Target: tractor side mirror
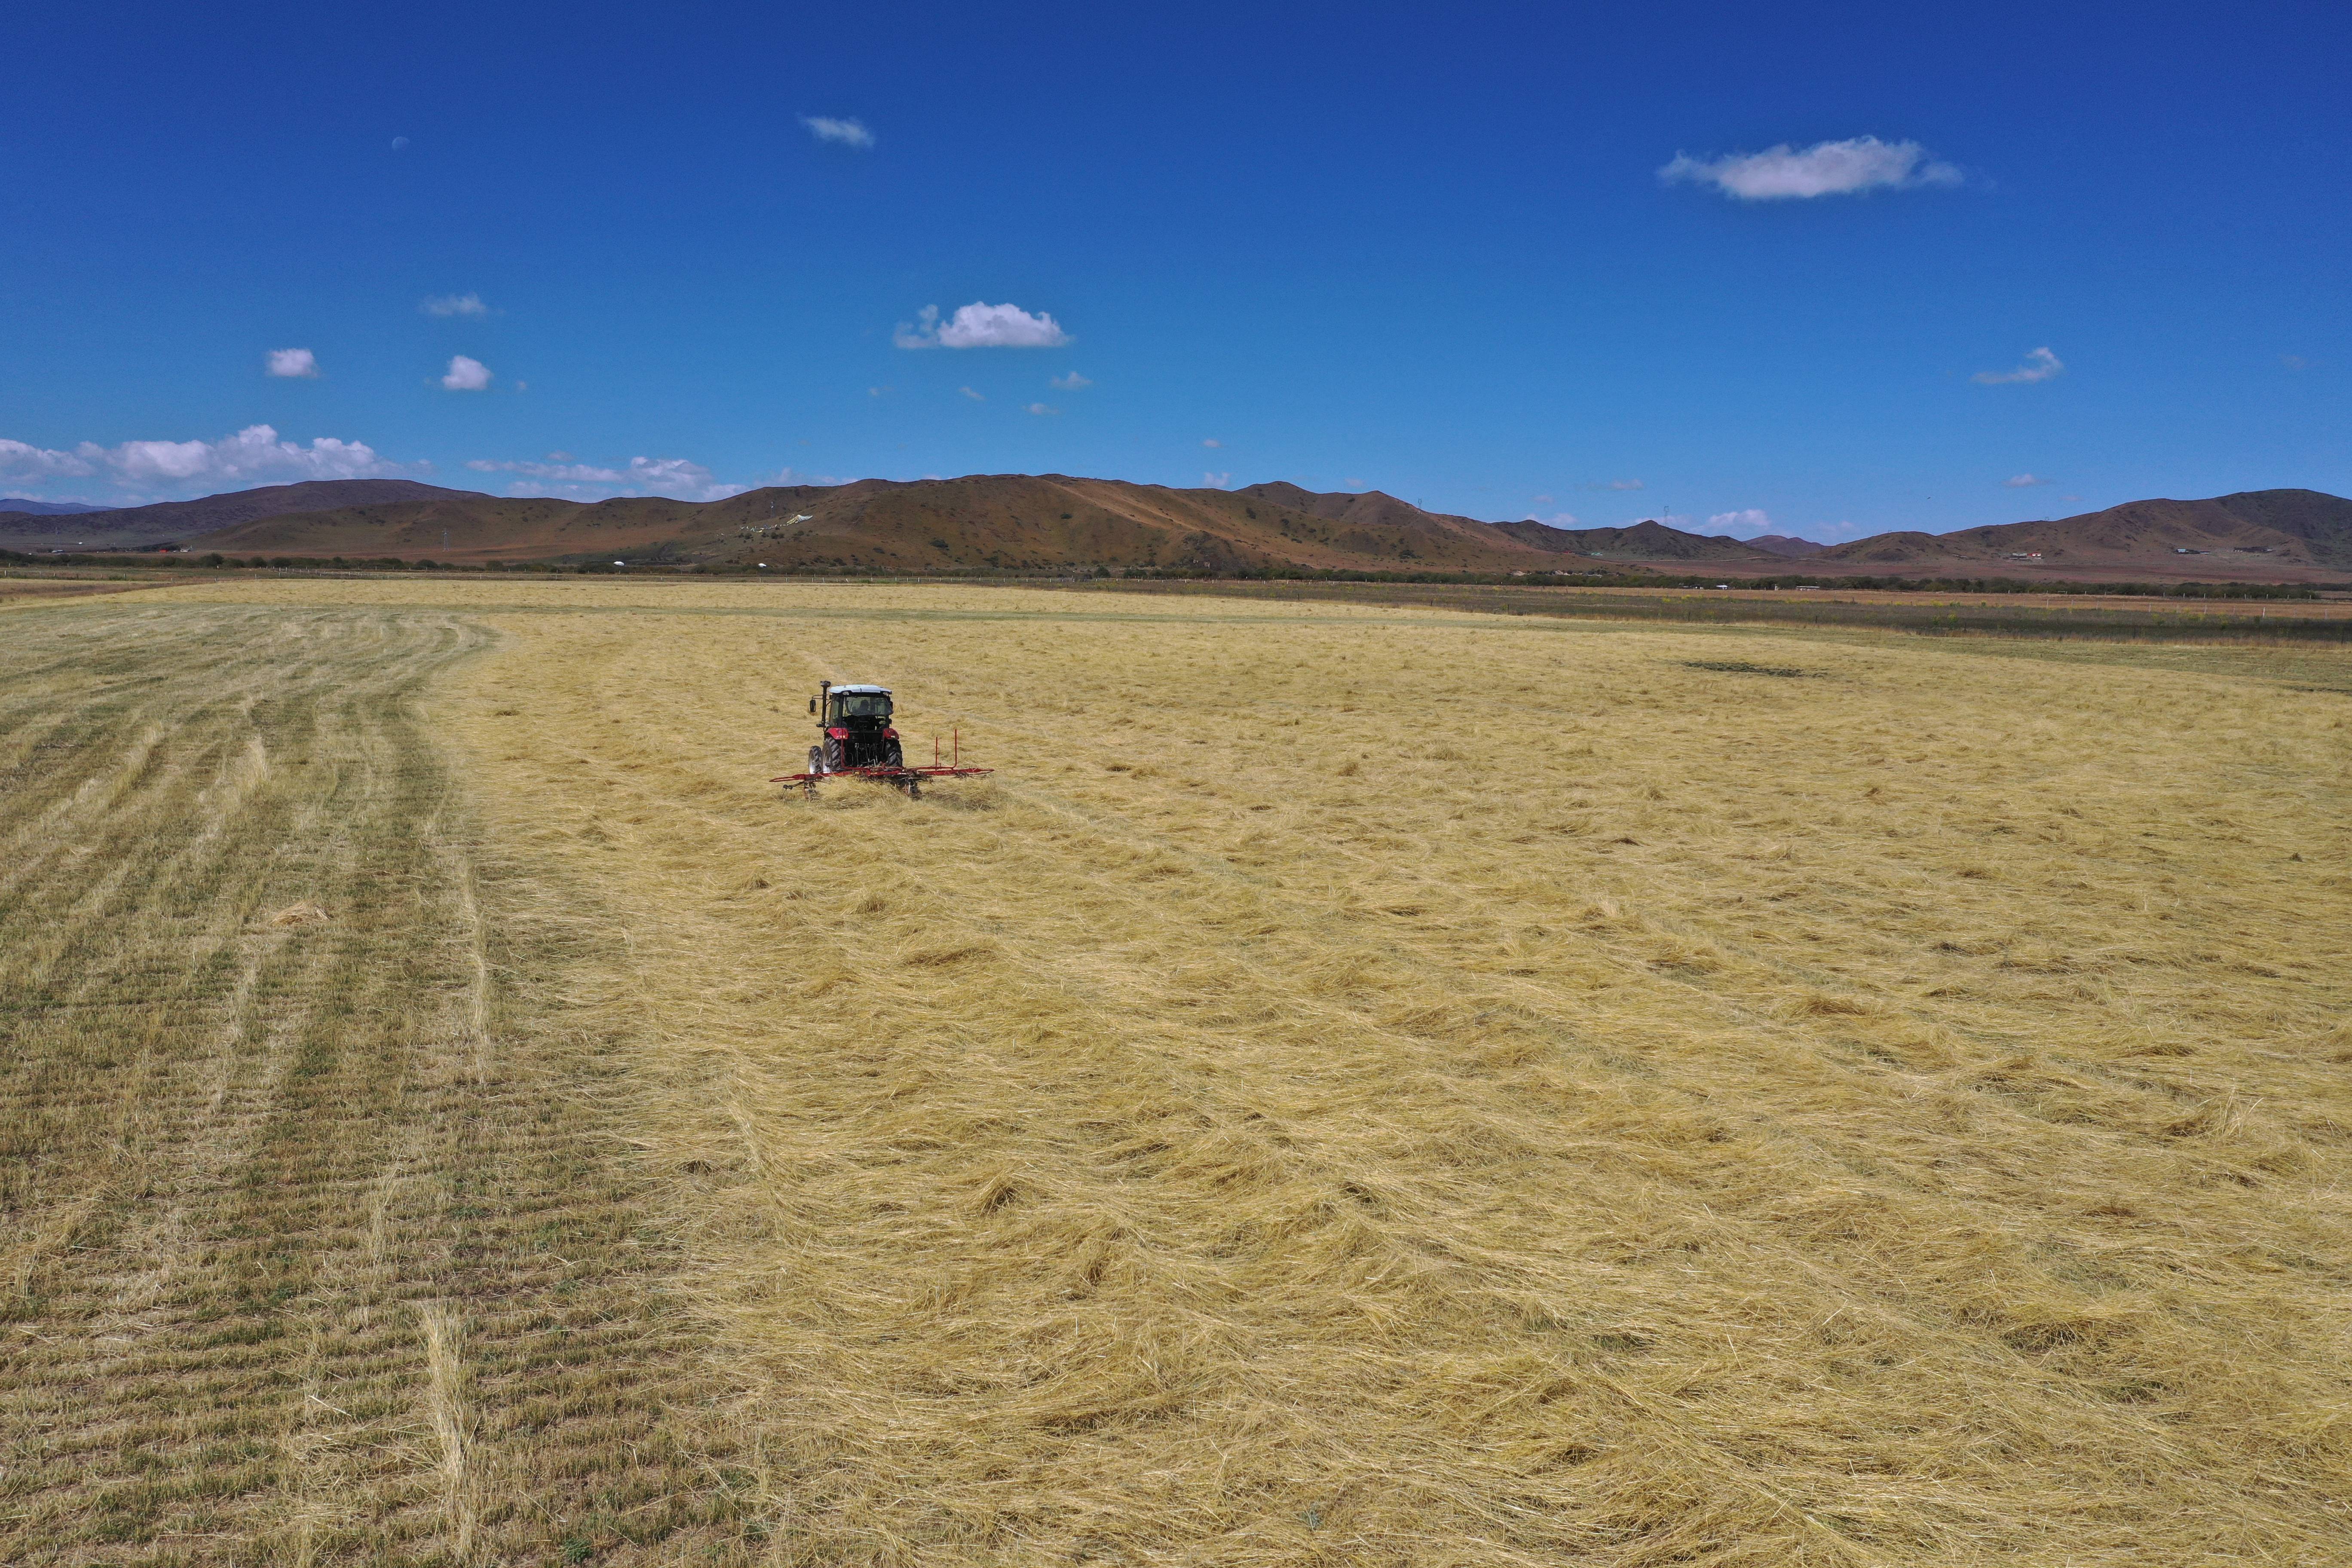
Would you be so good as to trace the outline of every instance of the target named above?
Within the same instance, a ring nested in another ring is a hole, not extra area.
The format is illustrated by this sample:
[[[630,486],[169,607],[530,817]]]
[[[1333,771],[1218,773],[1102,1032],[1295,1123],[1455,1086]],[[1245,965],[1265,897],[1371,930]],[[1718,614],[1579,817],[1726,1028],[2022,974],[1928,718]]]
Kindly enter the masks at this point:
[[[808,710],[810,714],[814,715],[816,710],[816,700],[813,698],[809,700]]]

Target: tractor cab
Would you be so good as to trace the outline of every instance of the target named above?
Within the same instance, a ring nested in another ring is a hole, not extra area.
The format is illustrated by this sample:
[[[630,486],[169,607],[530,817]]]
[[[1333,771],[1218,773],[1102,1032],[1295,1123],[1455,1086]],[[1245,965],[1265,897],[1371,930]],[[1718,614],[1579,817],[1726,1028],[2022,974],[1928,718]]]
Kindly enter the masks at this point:
[[[874,684],[837,684],[822,682],[817,696],[810,700],[810,711],[821,718],[822,743],[811,748],[811,772],[822,773],[866,767],[902,767],[902,748],[896,730],[892,727],[893,705],[890,690]]]
[[[894,710],[890,691],[878,686],[855,684],[825,687],[821,697],[826,728],[845,727],[862,731],[887,729]],[[816,710],[821,702],[813,699],[812,710]]]

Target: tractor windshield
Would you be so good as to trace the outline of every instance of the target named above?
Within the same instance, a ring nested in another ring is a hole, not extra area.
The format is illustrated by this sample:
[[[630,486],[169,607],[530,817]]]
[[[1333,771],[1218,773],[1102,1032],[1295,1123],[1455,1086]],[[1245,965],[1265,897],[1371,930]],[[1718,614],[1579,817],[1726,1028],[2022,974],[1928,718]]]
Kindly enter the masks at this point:
[[[891,700],[887,695],[877,693],[850,693],[836,695],[837,712],[840,719],[888,719],[892,710]]]

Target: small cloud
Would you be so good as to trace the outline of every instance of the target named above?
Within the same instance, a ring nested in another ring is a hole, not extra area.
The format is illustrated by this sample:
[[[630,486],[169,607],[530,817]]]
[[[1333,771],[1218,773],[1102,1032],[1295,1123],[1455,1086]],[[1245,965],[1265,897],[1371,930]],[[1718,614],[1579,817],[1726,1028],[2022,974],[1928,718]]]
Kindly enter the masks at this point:
[[[1213,438],[1204,438],[1202,443],[1202,447],[1213,449],[1221,448],[1224,445],[1221,440]]]
[[[1030,313],[1011,303],[997,305],[977,302],[958,308],[951,318],[942,321],[937,306],[924,306],[914,323],[899,322],[893,331],[893,344],[903,349],[1038,348],[1062,346],[1073,341],[1047,312]]]
[[[403,465],[386,461],[363,442],[316,437],[306,447],[280,439],[275,427],[257,424],[216,441],[132,440],[108,448],[86,440],[69,450],[42,448],[11,439],[0,439],[0,482],[104,477],[112,483],[146,491],[191,488],[224,489],[236,484],[375,477],[402,473]]]
[[[313,352],[307,348],[289,348],[270,351],[267,356],[267,373],[272,377],[314,379],[320,375]]]
[[[1979,384],[2032,384],[2046,381],[2061,374],[2066,368],[2051,349],[2045,346],[2031,350],[2019,368],[2006,373],[1981,372],[1975,374],[1971,379]]]
[[[1203,472],[1202,482],[1208,488],[1223,489],[1230,484],[1231,473],[1227,472]]]
[[[1769,515],[1760,509],[1749,508],[1711,515],[1707,521],[1708,527],[1721,531],[1735,532],[1748,531],[1759,533],[1769,530],[1772,525]]]
[[[466,466],[475,472],[517,474],[525,478],[509,485],[509,495],[560,495],[581,499],[605,499],[614,495],[657,495],[691,501],[712,501],[745,492],[749,486],[717,482],[708,468],[687,459],[634,458],[623,468],[571,462],[536,462],[469,460]],[[568,460],[570,454],[550,454]]]
[[[1095,383],[1073,370],[1066,375],[1049,379],[1049,385],[1058,389],[1068,391],[1076,390],[1090,386]]]
[[[559,463],[570,462],[574,460],[573,455],[565,451],[557,450],[549,452],[545,455],[548,461]]]
[[[966,384],[958,389],[961,395],[975,402],[986,402],[986,396]]]
[[[391,149],[396,152],[404,150],[410,145],[410,140],[406,135],[394,137],[391,142]]]
[[[1824,142],[1800,151],[1784,142],[1763,152],[1700,159],[1681,153],[1657,172],[1663,181],[1703,184],[1742,201],[1801,199],[1874,190],[1958,185],[1964,178],[1956,165],[1934,160],[1917,142],[1883,142],[1872,135],[1833,142]]]
[[[1060,411],[1041,402],[1033,402],[1025,406],[1025,412],[1034,416],[1057,416]]]
[[[2020,489],[2046,485],[2052,481],[2031,473],[2021,473],[2008,478],[2002,482],[2006,488]]]
[[[483,363],[460,353],[452,357],[440,384],[446,389],[456,391],[478,391],[486,389],[491,383],[492,374]]]
[[[1561,528],[1574,527],[1580,521],[1576,515],[1563,511],[1555,513],[1548,519],[1537,520],[1548,522],[1551,526]]]
[[[419,310],[423,313],[438,318],[475,318],[485,317],[492,313],[478,293],[470,291],[462,295],[455,294],[429,297],[420,302]]]
[[[1638,491],[1645,489],[1644,481],[1637,479],[1610,480],[1602,488],[1614,491]]]
[[[892,389],[888,386],[877,385],[871,385],[866,389],[870,397],[879,397]]]
[[[1532,502],[1536,504],[1554,504],[1555,498],[1549,494],[1538,494],[1531,498]]]
[[[863,150],[871,148],[875,143],[875,136],[859,120],[820,116],[802,116],[802,122],[819,142]]]
[[[2282,367],[2292,372],[2298,372],[2309,368],[2311,363],[2305,356],[2292,353],[2281,355],[2280,362]]]

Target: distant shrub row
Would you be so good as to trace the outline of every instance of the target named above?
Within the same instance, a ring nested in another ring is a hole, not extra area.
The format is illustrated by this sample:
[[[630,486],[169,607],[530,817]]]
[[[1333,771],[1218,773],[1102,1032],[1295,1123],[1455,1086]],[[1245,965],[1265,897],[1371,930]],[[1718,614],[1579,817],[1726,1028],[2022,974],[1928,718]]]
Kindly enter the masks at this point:
[[[1715,574],[1673,574],[1643,571],[1564,571],[1519,574],[1407,572],[1275,567],[1215,570],[1180,568],[1127,568],[1118,574],[1124,579],[1185,581],[1216,580],[1387,583],[1460,585],[1541,586],[1545,585],[1702,589],[1723,584],[1734,588],[1779,590],[1806,588],[1957,594],[2050,594],[2214,599],[2309,600],[2320,597],[2323,590],[2352,591],[2352,583],[2323,585],[2213,583],[2097,583],[1987,578],[1825,575],[1788,574],[1761,577],[1727,578]]]
[[[833,562],[765,567],[745,563],[705,562],[686,568],[697,574],[738,576],[1021,578],[1117,578],[1142,581],[1247,581],[1529,587],[1594,586],[1658,589],[1706,589],[1720,584],[1745,590],[1831,589],[1976,595],[2034,594],[2230,600],[2312,600],[2327,591],[2352,592],[2352,583],[2315,585],[2247,583],[2098,583],[1988,577],[1831,576],[1798,573],[1730,580],[1715,574],[1601,569],[1528,572],[1518,574],[1276,567],[1128,567],[1115,571],[1106,566],[952,568],[920,572]],[[0,550],[0,563],[86,566],[137,565],[180,569],[519,572],[539,574],[607,574],[625,569],[609,560],[474,563],[439,563],[432,559],[201,555],[149,552],[110,553],[27,553]],[[676,560],[657,559],[632,563],[641,567],[680,569]]]

